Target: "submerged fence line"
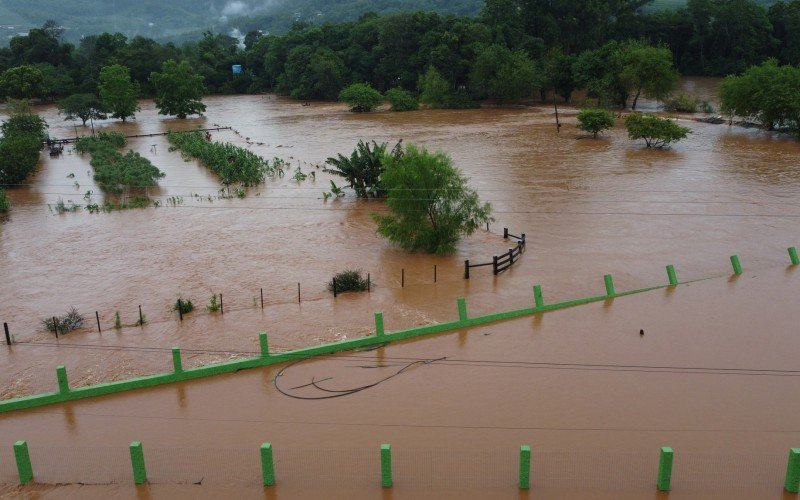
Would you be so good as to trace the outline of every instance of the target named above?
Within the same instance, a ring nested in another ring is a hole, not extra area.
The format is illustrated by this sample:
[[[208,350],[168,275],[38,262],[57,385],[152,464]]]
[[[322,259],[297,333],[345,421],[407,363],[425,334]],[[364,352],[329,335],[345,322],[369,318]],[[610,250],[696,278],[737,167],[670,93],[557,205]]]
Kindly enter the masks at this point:
[[[259,335],[260,356],[208,365],[187,369],[183,369],[180,348],[172,348],[173,372],[164,373],[75,388],[69,386],[66,368],[63,364],[56,367],[58,391],[38,394],[0,401],[0,413],[31,408],[74,400],[116,393],[233,372],[245,369],[268,366],[289,361],[384,344],[394,341],[474,327],[496,322],[615,298],[663,288],[680,284],[673,265],[666,266],[668,284],[617,292],[610,274],[604,276],[606,294],[546,304],[541,285],[534,285],[533,290],[534,307],[525,308],[473,317],[468,317],[466,300],[463,296],[457,298],[458,319],[454,321],[417,327],[393,332],[386,332],[382,312],[374,313],[375,334],[357,339],[351,339],[278,353],[270,353],[267,334],[263,331]],[[743,271],[737,254],[730,257],[734,274],[740,275]],[[797,250],[793,247],[788,249],[792,265],[798,265]]]
[[[566,480],[574,487],[586,487],[563,470],[581,471],[580,477],[594,486],[625,488],[632,484],[639,488],[649,488],[664,492],[673,490],[673,478],[679,485],[679,489],[686,491],[693,481],[716,487],[740,488],[729,481],[732,477],[741,475],[742,465],[748,470],[754,469],[733,455],[676,454],[672,447],[664,446],[659,449],[657,463],[655,455],[640,453],[600,454],[607,459],[619,455],[628,460],[598,462],[596,453],[532,451],[530,444],[519,446],[518,460],[503,452],[500,461],[491,450],[479,449],[474,451],[479,460],[468,460],[469,468],[458,472],[470,474],[473,484],[495,480],[497,486],[515,484],[521,490],[547,486],[553,479]],[[58,476],[66,471],[48,470],[61,462],[50,459],[55,449],[35,447],[33,461],[26,441],[20,439],[12,445],[18,481],[21,486],[32,482],[51,484],[62,482],[103,483],[123,482],[131,479],[136,484],[172,482],[179,478],[168,479],[172,465],[179,461],[183,473],[195,474],[202,478],[218,468],[212,463],[202,464],[198,469],[211,466],[212,470],[190,470],[199,465],[193,460],[181,460],[180,456],[164,457],[164,450],[147,451],[142,442],[135,439],[128,447],[129,463],[128,467],[115,447],[96,450],[73,447],[67,448],[75,457],[58,457],[62,460],[81,456],[89,463],[112,461],[113,466],[89,473],[91,480],[86,481],[87,476],[72,478]],[[226,450],[229,455],[220,457],[226,462],[227,469],[217,471],[220,475],[253,484],[269,487],[279,484],[294,484],[298,478],[310,477],[319,482],[315,474],[322,472],[327,478],[334,478],[343,471],[338,465],[348,457],[345,449],[329,454],[313,450],[300,452],[312,458],[298,467],[301,471],[292,471],[289,464],[298,452],[291,450],[274,450],[270,442],[260,444],[257,454],[244,449]],[[450,467],[449,476],[457,472],[461,454],[435,453],[419,456],[427,450],[399,449],[399,464],[394,461],[394,450],[391,444],[384,443],[355,469],[358,480],[392,489],[397,481],[406,486],[425,481],[425,475],[439,467]],[[775,455],[769,455],[770,461],[756,456],[762,477],[753,477],[747,485],[771,488],[782,477],[784,490],[792,494],[800,491],[800,448],[790,448],[785,463]],[[708,480],[697,480],[697,468],[709,465]],[[422,470],[409,466],[410,460],[426,462]],[[480,463],[481,459],[497,463],[490,471]],[[586,465],[595,464],[597,469],[587,474]],[[595,484],[598,474],[604,479],[603,484]],[[349,478],[344,475],[337,480],[346,483]],[[202,450],[186,450],[194,456]],[[180,455],[179,450],[169,449],[172,454]],[[6,479],[10,480],[10,471],[4,471]],[[499,473],[499,478],[493,478],[491,472]],[[561,472],[554,479],[553,471]],[[358,450],[359,456],[367,450]],[[276,471],[276,462],[282,467]]]

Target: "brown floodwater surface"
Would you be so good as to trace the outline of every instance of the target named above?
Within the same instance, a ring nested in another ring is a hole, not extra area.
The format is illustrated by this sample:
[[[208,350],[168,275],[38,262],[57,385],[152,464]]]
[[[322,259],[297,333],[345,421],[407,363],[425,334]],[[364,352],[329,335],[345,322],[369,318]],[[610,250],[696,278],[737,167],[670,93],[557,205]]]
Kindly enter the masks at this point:
[[[59,159],[43,154],[38,172],[24,185],[8,188],[13,210],[0,224],[0,321],[7,322],[18,344],[0,353],[0,397],[7,398],[56,389],[54,366],[64,364],[74,386],[171,370],[170,347],[182,347],[185,367],[250,355],[258,350],[257,331],[268,331],[271,349],[284,350],[368,334],[374,329],[373,312],[383,310],[388,330],[454,319],[456,297],[465,295],[472,315],[530,306],[532,284],[542,284],[547,302],[603,293],[603,274],[612,273],[618,291],[666,282],[664,265],[674,264],[681,280],[729,274],[729,255],[738,253],[747,272],[786,266],[786,248],[800,241],[800,143],[791,138],[752,129],[681,121],[693,134],[666,151],[650,150],[628,139],[621,123],[595,141],[574,128],[576,110],[559,109],[565,124],[557,134],[552,108],[452,110],[357,114],[336,103],[303,104],[269,95],[208,97],[206,116],[183,121],[160,116],[151,101],[143,101],[136,120],[126,123],[95,121],[94,129],[146,134],[203,127],[230,126],[232,130],[212,132],[213,140],[228,141],[269,158],[280,157],[288,163],[285,175],[248,189],[246,198],[220,198],[221,182],[210,170],[171,151],[164,136],[130,139],[128,147],[148,158],[167,175],[145,193],[161,207],[90,215],[85,209],[59,215],[50,208],[59,200],[80,205],[105,199],[93,181],[88,157],[69,150]],[[483,199],[493,204],[496,223],[462,240],[453,256],[407,254],[376,235],[372,214],[385,209],[381,202],[355,200],[351,193],[339,200],[322,200],[332,181],[344,183],[319,169],[330,155],[349,154],[359,139],[418,144],[448,153]],[[502,227],[527,235],[528,250],[511,270],[495,278],[488,267],[473,269],[470,281],[462,279],[464,259],[484,263],[513,245],[502,239]],[[324,286],[335,272],[357,267],[370,274],[374,285],[370,294],[344,294],[334,299]],[[55,340],[40,322],[75,305],[87,318],[84,328]],[[551,380],[554,390],[549,408],[558,415],[575,402],[568,396],[583,382],[559,376]],[[54,106],[36,108],[50,125],[50,136],[62,138],[91,131],[62,120]],[[194,395],[240,376],[254,378],[267,387],[273,373],[265,371],[205,382],[185,391],[216,406],[218,397]],[[180,322],[171,307],[179,296],[192,299],[197,309]],[[664,344],[675,364],[693,360],[693,349]],[[683,88],[711,98],[714,81],[686,81]],[[676,412],[706,411],[696,399],[680,396]],[[223,295],[224,315],[204,310],[212,293]],[[173,388],[152,399],[154,408],[165,408],[175,400]],[[614,346],[620,357],[633,360],[640,352],[628,342]],[[772,345],[767,322],[757,342],[788,356],[788,351]],[[562,330],[591,329],[591,323],[567,318]],[[552,339],[560,353],[569,353],[578,341]],[[512,323],[531,336],[531,322],[550,322],[550,317]],[[300,183],[292,179],[297,167],[316,176]],[[514,348],[500,344],[492,360],[508,357]],[[626,378],[597,390],[617,390],[631,379]],[[148,323],[135,327],[140,304]],[[420,352],[437,347],[426,340],[416,343]],[[602,357],[601,351],[586,351],[586,361]],[[115,311],[119,312],[123,328],[113,329]],[[371,410],[363,408],[348,415],[355,420]],[[94,312],[99,312],[103,333],[97,333]],[[468,421],[483,419],[465,412],[458,418]],[[413,369],[416,374],[430,372],[432,365]],[[673,385],[669,390],[676,398],[684,388]],[[638,317],[625,327],[638,331]],[[769,300],[758,295],[751,298],[759,305]],[[302,303],[297,303],[297,283],[301,284]],[[131,436],[112,432],[121,443]],[[759,387],[743,387],[744,393],[759,392]],[[444,419],[454,408],[438,409]],[[494,400],[499,415],[506,407]],[[472,438],[466,430],[455,437]],[[209,447],[225,447],[217,439]],[[760,399],[755,408],[770,406]]]

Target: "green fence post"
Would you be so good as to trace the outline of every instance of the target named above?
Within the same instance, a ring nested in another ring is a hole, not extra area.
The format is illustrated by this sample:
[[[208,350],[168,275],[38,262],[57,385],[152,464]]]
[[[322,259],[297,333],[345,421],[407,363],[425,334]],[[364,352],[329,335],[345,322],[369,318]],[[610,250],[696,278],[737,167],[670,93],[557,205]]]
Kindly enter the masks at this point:
[[[134,441],[129,445],[133,474],[135,484],[142,484],[146,482],[146,471],[143,453],[142,443],[139,441]]]
[[[785,490],[791,493],[798,493],[800,490],[800,448],[791,448],[789,453],[785,483]]]
[[[260,450],[261,452],[261,460],[263,484],[265,486],[271,486],[275,484],[275,477],[272,447],[270,443],[262,443]]]
[[[26,441],[21,440],[14,443],[14,451],[18,472],[20,484],[24,485],[31,481],[33,475],[27,443]]]
[[[181,353],[179,347],[172,347],[172,354],[174,373],[178,374],[183,371],[182,364]]]
[[[264,357],[268,357],[269,353],[268,338],[266,332],[259,332],[259,341],[261,356]]]
[[[610,298],[616,296],[613,280],[612,275],[608,274],[604,275],[604,279],[606,291],[606,296]]]
[[[382,487],[391,487],[393,484],[391,454],[391,444],[381,444],[380,450],[381,458],[381,483]]]
[[[531,450],[529,445],[522,445],[520,448],[519,471],[519,489],[530,489],[530,476],[531,454]]]
[[[796,248],[791,246],[788,250],[788,251],[791,261],[793,265],[800,265],[800,257],[798,257],[798,253]]]
[[[667,273],[670,286],[671,285],[678,285],[678,280],[677,278],[675,269],[673,265],[667,265],[666,268]]]
[[[660,453],[657,487],[659,491],[669,491],[671,488],[671,476],[673,460],[673,451],[671,447],[662,447]]]
[[[464,297],[458,297],[457,300],[458,311],[459,321],[463,323],[467,321],[467,310],[466,301]]]
[[[540,308],[544,306],[544,302],[543,297],[541,285],[536,284],[538,285],[534,285],[533,289],[535,305],[536,308]]]
[[[65,367],[66,366],[60,365],[56,367],[56,371],[59,391],[62,394],[67,394],[69,391],[69,387],[67,375]]]
[[[731,263],[735,274],[739,275],[742,274],[742,267],[740,263],[738,255],[732,255],[730,258]]]
[[[376,334],[377,337],[382,337],[385,335],[384,326],[384,322],[382,312],[376,312],[374,316],[375,316],[375,320]]]

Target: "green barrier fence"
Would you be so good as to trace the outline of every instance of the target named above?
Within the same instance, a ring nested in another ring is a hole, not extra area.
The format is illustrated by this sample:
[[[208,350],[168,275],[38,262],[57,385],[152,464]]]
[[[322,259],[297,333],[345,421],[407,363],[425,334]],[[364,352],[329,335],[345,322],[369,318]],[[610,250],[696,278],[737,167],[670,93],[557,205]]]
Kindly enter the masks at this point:
[[[457,298],[458,320],[392,332],[385,332],[382,312],[375,313],[376,335],[330,343],[279,353],[269,353],[267,334],[263,332],[259,334],[261,356],[186,369],[182,367],[179,348],[173,348],[173,372],[153,375],[75,388],[69,387],[66,369],[63,365],[56,368],[59,391],[38,394],[0,401],[0,413],[31,408],[68,401],[111,394],[211,376],[236,372],[240,370],[267,366],[297,360],[373,346],[385,343],[479,326],[487,324],[571,307],[678,285],[674,267],[670,265],[667,269],[669,284],[618,292],[615,288],[611,275],[604,275],[606,294],[564,301],[551,304],[545,304],[540,284],[533,287],[534,307],[489,314],[470,318],[467,313],[466,300],[462,297]],[[741,274],[742,270],[738,257],[734,255],[731,259],[735,275]],[[681,282],[690,283],[697,280]]]

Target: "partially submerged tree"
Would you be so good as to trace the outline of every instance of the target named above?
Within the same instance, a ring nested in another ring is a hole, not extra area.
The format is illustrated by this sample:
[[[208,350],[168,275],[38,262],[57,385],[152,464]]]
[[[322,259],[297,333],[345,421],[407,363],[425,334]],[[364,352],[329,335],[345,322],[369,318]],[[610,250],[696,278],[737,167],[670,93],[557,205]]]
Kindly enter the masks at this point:
[[[679,74],[673,67],[672,54],[669,48],[665,46],[651,46],[636,42],[631,42],[625,45],[622,56],[623,61],[620,79],[628,89],[633,98],[631,109],[635,111],[639,97],[643,94],[653,99],[662,100],[670,94],[678,82]]]
[[[161,115],[174,115],[183,120],[189,115],[196,114],[201,115],[206,110],[206,106],[201,102],[204,92],[203,76],[195,73],[190,66],[188,61],[184,60],[179,63],[174,60],[168,60],[163,64],[161,73],[151,72],[150,79],[156,90],[155,103]]]
[[[449,100],[451,91],[449,83],[444,79],[439,71],[431,64],[424,74],[420,76],[419,80],[420,96],[420,101],[426,104],[430,107],[436,108],[445,107]]]
[[[18,99],[28,99],[41,96],[44,82],[44,78],[40,70],[32,66],[26,65],[9,68],[0,75],[0,98],[6,97]]]
[[[614,125],[614,119],[613,114],[606,110],[600,109],[582,109],[577,116],[578,126],[580,129],[593,134],[593,138],[597,138],[598,133],[604,130],[612,128]]]
[[[86,122],[91,119],[105,119],[106,115],[103,110],[103,106],[100,100],[95,94],[74,94],[65,98],[58,103],[59,112],[63,115],[65,120],[70,120],[81,119],[83,126],[86,126]]]
[[[113,64],[115,65],[103,67],[100,73],[100,79],[98,87],[100,98],[104,106],[111,114],[112,118],[118,118],[125,122],[128,117],[133,117],[138,109],[137,99],[139,92],[139,83],[131,80],[129,70],[127,67],[117,64]]]
[[[3,136],[0,140],[0,184],[15,184],[23,182],[29,174],[35,171],[39,158],[39,154],[43,146],[47,124],[43,119],[36,115],[30,114],[15,114],[0,125],[0,130]]]
[[[409,251],[423,250],[430,253],[445,254],[453,252],[460,236],[472,234],[478,227],[492,220],[490,204],[480,202],[477,192],[470,188],[466,178],[457,168],[453,167],[449,156],[441,152],[433,153],[410,144],[402,154],[387,158],[386,169],[381,179],[388,193],[387,204],[391,215],[372,215],[378,225],[378,233]]]
[[[419,102],[416,96],[415,96],[410,92],[399,87],[388,89],[385,93],[386,98],[391,102],[391,111],[395,111],[399,112],[415,110],[419,109]]]
[[[640,139],[644,139],[648,148],[663,148],[686,137],[691,131],[690,129],[679,125],[672,120],[664,118],[660,118],[651,114],[633,113],[625,117],[626,126],[628,131],[629,138],[633,140]]]
[[[347,103],[351,111],[356,112],[367,112],[371,111],[381,104],[382,98],[382,94],[368,84],[364,83],[355,83],[343,89],[339,94],[339,100]]]

